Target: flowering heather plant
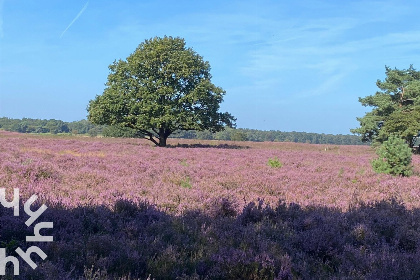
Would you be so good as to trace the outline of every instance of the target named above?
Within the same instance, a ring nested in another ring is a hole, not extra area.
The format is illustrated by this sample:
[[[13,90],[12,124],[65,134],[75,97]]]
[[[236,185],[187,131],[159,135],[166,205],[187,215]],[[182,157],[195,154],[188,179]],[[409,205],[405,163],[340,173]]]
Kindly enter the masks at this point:
[[[39,202],[49,206],[42,219],[55,222],[50,234],[54,236],[54,242],[39,245],[48,256],[45,261],[35,260],[40,266],[35,270],[22,265],[20,279],[137,279],[225,279],[420,279],[420,237],[420,180],[418,176],[400,177],[375,173],[369,164],[375,155],[369,146],[333,146],[287,143],[236,143],[234,147],[230,142],[170,140],[171,148],[156,148],[139,139],[107,139],[62,136],[49,137],[0,132],[0,186],[7,189],[6,195],[9,200],[15,187],[19,187],[23,201],[37,193]],[[24,246],[28,229],[6,209],[0,207],[0,243],[10,251],[16,246]],[[272,168],[267,165],[267,158],[282,159],[283,168]],[[420,159],[418,155],[412,157],[414,173],[419,173]],[[187,179],[192,188],[182,187],[181,183]]]

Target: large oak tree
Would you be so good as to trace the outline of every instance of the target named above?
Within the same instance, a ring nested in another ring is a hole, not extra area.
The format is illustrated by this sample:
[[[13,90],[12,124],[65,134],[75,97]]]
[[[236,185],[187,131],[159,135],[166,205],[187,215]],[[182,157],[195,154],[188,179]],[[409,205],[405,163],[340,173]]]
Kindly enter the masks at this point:
[[[223,89],[214,85],[211,81],[210,67],[209,62],[206,61],[191,48],[187,48],[184,39],[164,36],[163,38],[157,37],[144,41],[137,48],[126,60],[118,60],[109,66],[110,71],[104,92],[88,103],[88,119],[93,123],[129,127],[135,129],[158,146],[165,147],[168,136],[176,130],[208,130],[215,132],[222,130],[225,126],[234,127],[235,118],[231,114],[219,112],[219,107],[225,93]]]
[[[405,140],[411,146],[413,146],[413,137],[418,135],[420,128],[420,71],[416,71],[412,65],[407,69],[400,70],[386,67],[386,77],[384,81],[378,80],[376,84],[380,90],[373,95],[368,96],[364,98],[359,98],[359,102],[364,106],[372,107],[372,112],[367,112],[365,116],[357,119],[360,123],[360,127],[350,131],[352,132],[361,135],[363,141],[376,142],[385,142],[391,134],[396,134]]]

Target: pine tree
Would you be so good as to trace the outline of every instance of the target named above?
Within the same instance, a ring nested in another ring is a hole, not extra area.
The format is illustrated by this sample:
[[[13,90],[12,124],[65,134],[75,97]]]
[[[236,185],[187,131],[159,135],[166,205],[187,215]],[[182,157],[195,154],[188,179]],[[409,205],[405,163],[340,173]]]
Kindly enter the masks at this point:
[[[412,159],[412,153],[410,148],[404,140],[399,137],[395,134],[391,134],[387,141],[386,141],[378,148],[376,152],[379,157],[372,161],[372,166],[374,170],[378,173],[384,173],[393,175],[410,176],[412,173],[412,167],[411,163]]]

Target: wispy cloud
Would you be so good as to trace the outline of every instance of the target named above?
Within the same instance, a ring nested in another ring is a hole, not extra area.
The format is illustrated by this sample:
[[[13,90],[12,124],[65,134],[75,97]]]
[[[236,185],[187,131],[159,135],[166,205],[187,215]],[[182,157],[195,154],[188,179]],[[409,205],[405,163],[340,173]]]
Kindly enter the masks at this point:
[[[83,13],[86,9],[89,3],[89,0],[83,7],[73,20],[71,22],[61,34],[60,37],[61,39],[66,32],[74,23]]]
[[[265,36],[262,40],[266,43],[253,47],[244,59],[244,65],[240,69],[240,73],[249,78],[248,83],[255,86],[259,92],[264,92],[261,84],[271,84],[277,77],[277,87],[271,87],[276,90],[286,88],[295,93],[289,96],[304,98],[315,96],[331,94],[344,87],[345,81],[350,79],[358,70],[376,65],[395,65],[403,55],[414,57],[416,48],[420,47],[419,31],[411,29],[400,30],[383,28],[378,28],[382,23],[380,18],[365,17],[354,13],[345,17],[305,18],[298,21],[288,18],[273,18],[268,28],[265,21],[254,21],[263,24],[259,25],[263,35],[267,35],[276,30],[273,36]],[[407,67],[405,64],[400,67]]]
[[[154,32],[179,35],[187,39],[187,43],[191,45],[209,60],[214,68],[226,72],[230,78],[225,81],[238,91],[257,92],[266,96],[288,92],[284,99],[297,99],[333,94],[341,89],[342,94],[346,94],[345,83],[357,76],[357,72],[369,68],[386,65],[399,66],[398,61],[404,54],[412,60],[420,56],[415,53],[420,45],[419,31],[414,28],[397,29],[391,25],[411,12],[404,6],[390,1],[378,7],[376,1],[353,2],[345,5],[345,10],[338,4],[319,1],[308,1],[313,7],[303,7],[302,11],[291,14],[287,4],[271,7],[257,7],[253,4],[239,9],[226,10],[222,13],[203,12],[185,15],[181,14],[162,20],[154,25]],[[119,37],[117,41],[149,36],[144,34],[148,28],[138,22],[124,22],[114,34]],[[244,88],[235,86],[234,83],[245,83]],[[234,70],[236,75],[230,75]]]

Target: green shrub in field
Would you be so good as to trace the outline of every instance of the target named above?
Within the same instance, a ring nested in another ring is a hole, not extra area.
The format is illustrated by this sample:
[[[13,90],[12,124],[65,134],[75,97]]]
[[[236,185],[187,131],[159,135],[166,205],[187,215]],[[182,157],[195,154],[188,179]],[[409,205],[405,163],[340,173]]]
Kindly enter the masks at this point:
[[[186,178],[181,180],[180,183],[180,185],[184,188],[191,189],[192,187],[190,180],[190,178],[188,175]]]
[[[411,163],[412,159],[412,154],[411,150],[404,140],[395,135],[391,135],[376,151],[378,158],[372,161],[372,166],[374,170],[378,173],[383,173],[395,175],[410,176],[412,173],[412,167]]]
[[[275,158],[271,158],[269,159],[267,164],[271,167],[274,168],[279,168],[283,166],[283,162],[282,164],[276,156]]]

